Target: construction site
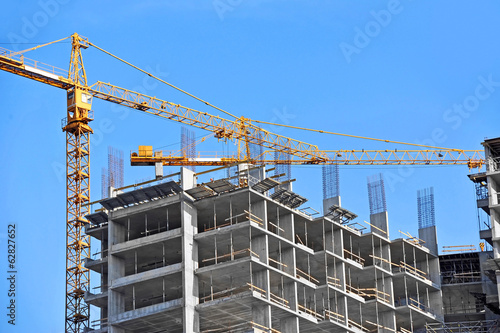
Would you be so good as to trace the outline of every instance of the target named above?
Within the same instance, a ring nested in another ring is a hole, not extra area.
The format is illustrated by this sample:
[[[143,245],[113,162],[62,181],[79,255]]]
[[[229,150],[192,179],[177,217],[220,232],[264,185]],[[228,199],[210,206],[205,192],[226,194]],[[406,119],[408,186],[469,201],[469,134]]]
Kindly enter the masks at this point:
[[[292,191],[292,182],[278,182],[272,168],[240,164],[234,176],[199,184],[196,173],[186,168],[173,175],[178,181],[149,182],[134,190],[110,189],[110,197],[100,201],[101,208],[86,217],[91,223],[85,231],[102,245],[94,259],[86,259],[85,266],[101,275],[98,291],[86,293],[84,301],[101,309],[101,318],[94,323],[96,332],[274,332],[453,332],[457,330],[471,332],[497,332],[500,315],[493,252],[487,251],[438,255],[435,223],[433,219],[432,188],[419,193],[419,237],[402,232],[401,238],[389,239],[383,177],[375,177],[368,182],[370,202],[370,221],[358,223],[356,214],[341,207],[340,196],[326,197],[323,202],[324,216],[313,210],[299,208],[307,199]],[[478,175],[493,188],[496,170]],[[335,170],[323,180],[339,177]],[[486,241],[494,247],[490,233]],[[487,155],[493,153],[487,141]],[[335,187],[335,182],[323,186]]]
[[[353,136],[360,139],[407,145],[412,149],[320,150],[318,146],[263,129],[264,125],[292,127],[233,115],[123,60],[76,33],[63,39],[72,43],[69,72],[25,57],[24,53],[60,40],[20,52],[0,48],[0,70],[65,90],[67,111],[61,127],[66,137],[66,290],[65,333],[138,333],[143,332],[214,333],[383,332],[405,333],[500,332],[500,138],[485,139],[479,150],[450,149],[424,144],[417,144]],[[475,189],[480,245],[439,245],[433,187],[418,189],[414,203],[418,210],[418,234],[413,235],[399,227],[406,221],[389,220],[383,173],[375,173],[367,179],[368,221],[359,217],[355,207],[344,207],[341,200],[339,166],[397,166],[406,165],[468,167],[471,187]],[[157,150],[150,146],[140,146],[128,156],[118,149],[109,146],[107,168],[101,167],[101,198],[90,195],[90,144],[94,114],[92,103],[95,99],[182,124],[181,147],[176,152]],[[82,49],[94,48],[224,114],[226,118],[100,81],[89,85],[83,63]],[[323,202],[312,202],[294,186],[303,180],[292,178],[292,164],[322,168]],[[196,152],[197,137],[190,128],[208,132],[200,141],[212,136],[219,141],[233,143],[237,150],[207,157]],[[154,169],[154,178],[125,184],[124,165],[130,160],[131,166],[149,166],[148,172]],[[317,129],[294,127],[309,132],[338,134]],[[390,233],[390,225],[397,225],[399,234]],[[165,175],[166,168],[176,172]]]

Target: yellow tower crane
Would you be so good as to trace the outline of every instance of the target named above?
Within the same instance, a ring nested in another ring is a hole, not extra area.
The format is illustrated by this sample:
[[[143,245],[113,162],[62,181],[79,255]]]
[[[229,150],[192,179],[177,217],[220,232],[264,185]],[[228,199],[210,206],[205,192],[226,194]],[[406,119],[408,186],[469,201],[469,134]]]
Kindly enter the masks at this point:
[[[168,165],[224,165],[236,162],[252,162],[279,164],[287,163],[300,164],[456,164],[467,165],[471,168],[481,167],[484,163],[481,151],[440,148],[424,150],[321,151],[317,146],[266,131],[254,124],[261,123],[244,117],[237,117],[198,98],[142,70],[102,49],[76,33],[68,37],[18,52],[0,48],[0,69],[18,75],[63,89],[67,91],[67,114],[62,123],[62,129],[66,134],[67,183],[67,202],[66,225],[67,229],[66,268],[66,298],[65,331],[69,333],[82,332],[89,326],[89,307],[84,301],[84,293],[90,289],[89,270],[84,267],[84,260],[90,257],[90,239],[84,232],[84,227],[88,222],[84,217],[89,213],[90,191],[90,135],[93,131],[89,123],[93,120],[92,101],[93,97],[129,107],[139,111],[209,131],[218,139],[238,141],[238,154],[224,161],[191,161],[180,156],[137,152],[132,154],[132,164],[153,164],[159,162]],[[81,50],[91,46],[204,103],[230,116],[232,120],[224,118],[98,81],[94,85],[88,86]],[[27,58],[23,53],[62,41],[71,37],[72,49],[68,71]],[[250,156],[250,144],[260,145],[268,150],[256,160]],[[268,157],[277,150],[292,158],[284,160]],[[323,131],[318,132],[337,134]]]
[[[84,293],[89,290],[90,280],[89,271],[83,266],[85,258],[90,258],[90,237],[85,235],[84,228],[87,223],[85,216],[89,213],[90,189],[90,164],[89,160],[90,146],[90,134],[93,132],[89,124],[93,119],[93,113],[91,109],[92,96],[88,92],[87,78],[83,64],[81,50],[88,48],[88,40],[74,33],[71,37],[72,45],[69,72],[25,57],[24,52],[61,41],[66,38],[42,45],[20,52],[15,52],[0,48],[0,69],[60,88],[67,90],[67,115],[62,122],[62,129],[66,134],[66,194],[67,198],[66,221],[66,297],[65,332],[82,332],[84,327],[88,327],[89,315],[89,306],[83,301]]]

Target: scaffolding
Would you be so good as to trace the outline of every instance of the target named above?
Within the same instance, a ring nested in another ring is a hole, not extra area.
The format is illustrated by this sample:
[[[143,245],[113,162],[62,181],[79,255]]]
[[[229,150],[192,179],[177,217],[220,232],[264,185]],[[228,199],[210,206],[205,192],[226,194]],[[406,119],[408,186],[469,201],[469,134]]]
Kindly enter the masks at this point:
[[[455,333],[459,332],[490,333],[495,333],[499,332],[499,324],[497,320],[486,320],[482,321],[460,322],[440,323],[426,324],[426,332],[439,333]]]
[[[481,282],[481,271],[479,255],[476,251],[475,253],[464,253],[440,256],[440,268],[442,279],[442,285],[451,284],[456,284],[477,282]]]

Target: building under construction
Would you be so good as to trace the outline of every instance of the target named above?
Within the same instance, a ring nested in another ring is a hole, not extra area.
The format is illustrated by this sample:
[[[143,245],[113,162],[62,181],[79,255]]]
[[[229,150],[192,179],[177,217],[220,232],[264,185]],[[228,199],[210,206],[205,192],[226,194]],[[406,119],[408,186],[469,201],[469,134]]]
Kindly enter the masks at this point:
[[[434,332],[473,332],[482,333],[499,331],[499,324],[500,312],[497,305],[498,295],[496,288],[496,281],[491,280],[491,271],[487,264],[492,255],[492,251],[466,252],[440,255],[439,259],[440,265],[444,320],[442,323],[430,323],[426,325],[427,331]]]
[[[298,209],[307,199],[292,191],[291,181],[279,182],[263,167],[246,167],[241,164],[234,178],[214,179],[200,184],[196,173],[185,168],[175,175],[179,179],[128,191],[112,191],[112,196],[100,202],[102,208],[87,217],[91,224],[86,230],[87,234],[100,241],[101,248],[97,257],[86,261],[85,266],[101,275],[100,287],[85,295],[86,302],[100,308],[101,318],[92,323],[96,332],[364,332],[412,332],[423,330],[427,323],[443,322],[442,301],[438,257],[423,245],[421,240],[410,235],[394,240],[389,239],[387,210],[374,210],[366,224],[356,222],[357,215],[341,207],[339,196],[324,201],[324,216],[310,209]]]
[[[440,268],[442,277],[443,309],[445,322],[441,324],[428,325],[433,329],[447,332],[464,330],[466,327],[469,331],[480,332],[498,332],[500,313],[499,304],[500,274],[500,138],[486,139],[483,143],[485,150],[486,172],[468,175],[475,186],[476,198],[480,236],[486,243],[481,243],[481,252],[459,253],[440,256]],[[490,251],[483,251],[489,247]]]

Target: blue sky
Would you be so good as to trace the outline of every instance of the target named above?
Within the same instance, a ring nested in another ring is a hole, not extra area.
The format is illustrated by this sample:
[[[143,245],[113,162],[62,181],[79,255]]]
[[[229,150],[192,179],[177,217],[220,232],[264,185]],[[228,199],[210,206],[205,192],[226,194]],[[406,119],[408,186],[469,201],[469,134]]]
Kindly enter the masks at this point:
[[[267,121],[385,139],[465,149],[481,149],[484,138],[499,137],[500,68],[499,55],[500,5],[497,1],[316,1],[312,0],[278,1],[211,0],[200,3],[193,0],[97,2],[73,3],[66,0],[43,0],[22,3],[6,2],[1,13],[0,47],[18,50],[65,37],[77,32],[99,46],[236,115]],[[18,228],[18,309],[16,327],[8,326],[2,309],[0,328],[1,332],[23,332],[36,327],[38,332],[61,332],[64,328],[65,244],[65,137],[59,122],[65,115],[65,91],[1,71],[0,82],[3,120],[0,124],[0,149],[4,162],[0,164],[0,179],[2,186],[0,233],[1,248],[5,251],[7,225],[14,222]],[[340,167],[342,205],[358,214],[360,220],[369,220],[366,176],[384,173],[392,239],[399,237],[398,230],[417,234],[416,191],[434,185],[439,246],[478,244],[478,223],[474,191],[465,166],[446,167]],[[127,153],[141,144],[178,148],[181,126],[96,100],[93,105],[95,115],[91,162],[93,200],[100,197],[100,172],[106,163],[109,144]],[[199,103],[90,48],[84,51],[84,61],[90,84],[100,80],[216,114]],[[278,128],[268,128],[281,134],[318,145],[321,149],[404,149],[400,146]],[[321,210],[321,167],[293,167],[294,190],[309,199],[308,206]],[[31,52],[25,56],[67,69],[71,44],[62,43]],[[125,184],[153,176],[152,168],[125,166]],[[0,263],[0,308],[6,309],[6,253]],[[228,149],[214,140],[208,140],[201,149],[210,151]],[[207,134],[196,130],[196,137]]]

